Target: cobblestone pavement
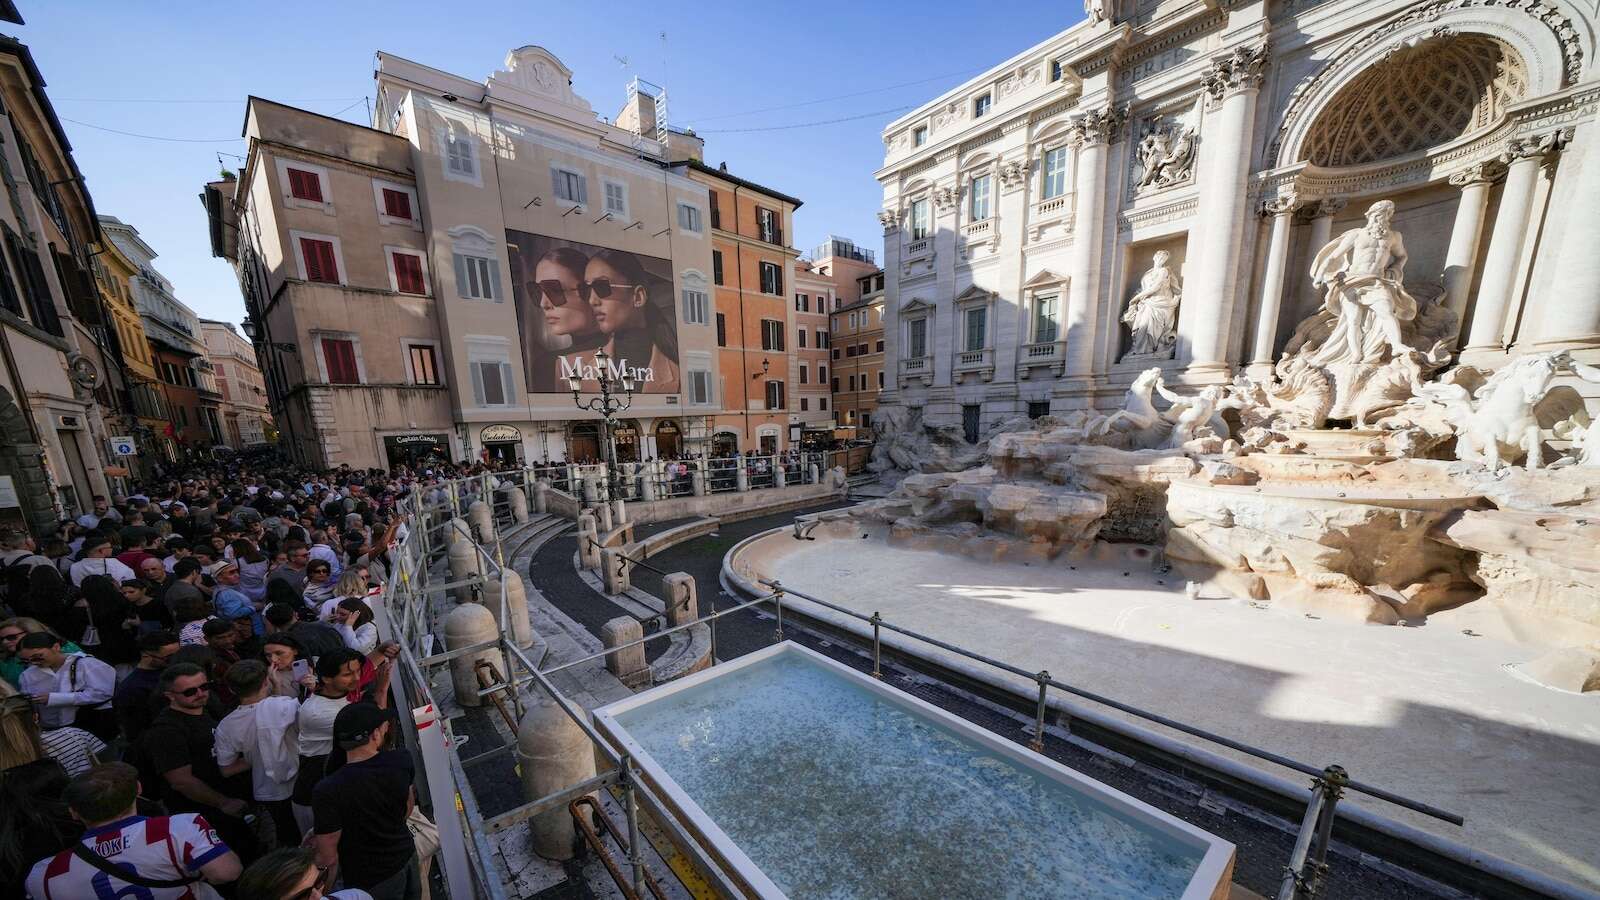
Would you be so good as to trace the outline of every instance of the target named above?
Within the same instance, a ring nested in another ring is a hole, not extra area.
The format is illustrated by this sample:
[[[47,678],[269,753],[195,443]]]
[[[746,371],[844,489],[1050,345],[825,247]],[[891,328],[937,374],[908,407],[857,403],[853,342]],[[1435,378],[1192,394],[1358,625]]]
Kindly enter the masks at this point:
[[[1275,896],[1298,823],[1206,789],[1197,782],[1051,728],[1046,735],[1044,755],[1234,843],[1238,849],[1233,881],[1264,896]],[[722,558],[733,545],[758,532],[788,524],[799,514],[851,505],[837,502],[724,525],[714,534],[666,549],[649,560],[660,570],[689,572],[696,579],[702,615],[740,602],[721,591],[720,576]],[[1369,900],[1414,900],[1465,897],[1362,855],[1356,850],[1336,843],[1324,897]],[[1025,744],[1031,739],[1031,718],[886,660],[882,670],[888,683],[1006,738]],[[716,656],[726,661],[773,644],[776,618],[764,606],[724,616],[716,621]],[[785,613],[784,637],[865,672],[871,669],[870,652],[835,634],[801,624]],[[583,609],[592,602],[562,590],[546,595],[586,626],[598,616]],[[661,597],[660,576],[636,567],[632,581],[636,587]],[[565,572],[570,575],[571,539],[565,541]],[[562,553],[554,540],[540,553]],[[653,532],[680,523],[672,522],[649,525]],[[535,559],[533,577],[539,578],[545,567]],[[593,627],[616,613],[607,612]]]

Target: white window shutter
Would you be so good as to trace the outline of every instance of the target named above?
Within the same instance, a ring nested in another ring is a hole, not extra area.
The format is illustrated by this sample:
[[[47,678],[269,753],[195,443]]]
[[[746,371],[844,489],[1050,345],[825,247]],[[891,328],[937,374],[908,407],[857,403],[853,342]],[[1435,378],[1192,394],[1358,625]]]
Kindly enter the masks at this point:
[[[508,405],[512,404],[515,394],[514,383],[514,375],[512,365],[508,362],[501,362],[499,366],[502,385],[503,402]]]
[[[472,375],[474,406],[481,406],[485,405],[485,389],[483,378],[482,366],[479,362],[474,362],[469,366]]]
[[[486,286],[490,296],[487,298],[497,302],[503,302],[503,294],[501,288],[500,272],[496,259],[486,259],[483,264],[488,273],[488,282]]]
[[[462,254],[456,253],[453,256],[453,264],[456,282],[456,288],[459,296],[465,298],[471,296],[468,288],[467,269],[467,260]]]

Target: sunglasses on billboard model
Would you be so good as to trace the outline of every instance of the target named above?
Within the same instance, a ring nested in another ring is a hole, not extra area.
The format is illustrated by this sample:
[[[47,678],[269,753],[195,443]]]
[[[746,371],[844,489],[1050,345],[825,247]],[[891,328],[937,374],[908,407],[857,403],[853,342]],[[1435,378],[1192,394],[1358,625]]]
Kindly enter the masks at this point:
[[[578,283],[575,288],[566,288],[561,282],[554,280],[545,280],[537,282],[541,293],[554,307],[565,306],[569,292],[576,292],[582,301],[587,302],[591,295],[603,300],[610,298],[614,289],[623,288],[630,288],[637,285],[625,283],[615,283],[606,278],[599,278],[592,281]]]

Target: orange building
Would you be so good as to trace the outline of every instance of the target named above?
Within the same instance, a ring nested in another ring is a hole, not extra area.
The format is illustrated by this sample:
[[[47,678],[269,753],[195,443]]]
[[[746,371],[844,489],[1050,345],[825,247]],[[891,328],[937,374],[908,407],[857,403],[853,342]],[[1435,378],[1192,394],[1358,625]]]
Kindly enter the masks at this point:
[[[795,323],[791,308],[797,252],[789,245],[793,214],[802,201],[729,174],[725,166],[713,168],[693,159],[672,164],[708,187],[711,230],[721,405],[711,424],[711,451],[775,452],[788,449],[799,431],[797,364],[793,364]]]
[[[831,354],[833,369],[830,384],[834,402],[837,425],[856,428],[855,438],[867,439],[873,438],[872,420],[878,404],[878,394],[885,386],[885,347],[883,318],[884,296],[884,273],[880,270],[859,276],[857,282],[859,300],[841,307],[831,314],[832,345]]]

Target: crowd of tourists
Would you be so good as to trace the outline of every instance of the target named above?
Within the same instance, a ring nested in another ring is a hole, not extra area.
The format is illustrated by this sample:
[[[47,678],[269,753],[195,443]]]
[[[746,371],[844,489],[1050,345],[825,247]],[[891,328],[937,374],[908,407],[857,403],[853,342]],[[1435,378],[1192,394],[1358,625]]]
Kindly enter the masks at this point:
[[[260,459],[189,469],[180,477],[110,500],[95,496],[91,510],[43,535],[0,528],[0,898],[250,898],[250,900],[423,897],[437,833],[416,806],[411,757],[398,743],[400,724],[388,696],[396,644],[380,641],[370,601],[389,575],[390,550],[406,531],[395,504],[414,492],[437,493],[441,480],[480,471],[441,465],[423,470],[306,472]]]

